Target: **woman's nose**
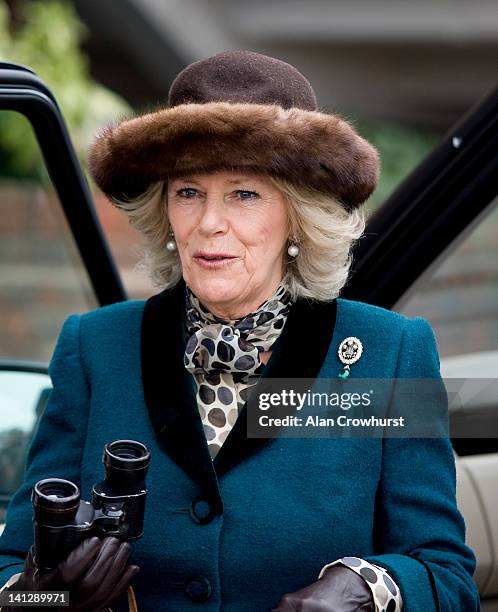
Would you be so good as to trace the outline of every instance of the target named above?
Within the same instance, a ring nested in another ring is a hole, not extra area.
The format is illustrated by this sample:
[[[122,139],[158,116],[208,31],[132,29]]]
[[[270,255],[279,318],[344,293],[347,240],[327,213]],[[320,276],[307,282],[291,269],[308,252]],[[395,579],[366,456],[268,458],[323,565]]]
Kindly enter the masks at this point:
[[[201,217],[199,221],[199,228],[200,232],[206,235],[211,235],[217,233],[224,233],[228,230],[229,224],[226,208],[221,195],[213,194],[215,195],[208,195],[206,198],[202,208]]]

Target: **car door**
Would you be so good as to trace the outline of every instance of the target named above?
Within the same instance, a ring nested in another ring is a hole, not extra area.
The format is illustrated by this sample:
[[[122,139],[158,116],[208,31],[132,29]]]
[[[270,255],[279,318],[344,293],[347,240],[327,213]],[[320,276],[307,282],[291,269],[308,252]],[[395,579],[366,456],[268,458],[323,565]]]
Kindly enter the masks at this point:
[[[491,219],[496,231],[497,124],[498,89],[478,102],[416,169],[399,186],[368,222],[364,238],[355,249],[351,279],[341,296],[431,318],[432,310],[414,302],[427,284],[438,279],[438,272],[473,231]],[[77,263],[73,279],[86,277],[86,287],[81,289],[81,302],[66,304],[56,317],[50,316],[40,324],[43,329],[52,327],[43,354],[47,359],[55,339],[54,334],[65,314],[126,299],[125,292],[94,210],[91,195],[75,155],[57,103],[48,88],[28,69],[10,64],[0,64],[0,112],[20,112],[30,124],[37,139],[65,222],[64,230],[72,264]],[[478,556],[476,579],[482,595],[484,610],[498,610],[498,538],[497,513],[498,441],[497,436],[468,438],[456,434],[453,439],[459,473],[458,501],[468,526],[468,540]],[[43,374],[45,380],[22,385],[0,378],[0,393],[9,388],[23,388],[22,396],[0,404],[0,470],[9,471],[11,481],[0,492],[0,516],[21,477],[26,448],[47,395],[46,363],[33,363],[39,353],[29,354],[29,344],[19,353],[13,340],[1,346],[0,374],[12,376]],[[469,355],[459,355],[475,365],[476,352],[493,354],[482,356],[496,377],[496,354],[477,345]],[[485,407],[484,420],[495,427],[498,405]],[[55,299],[52,304],[39,307],[45,312],[55,313],[61,302]],[[456,378],[454,369],[442,359],[442,371]],[[6,259],[5,269],[11,268],[14,278],[16,261]],[[33,313],[26,312],[24,325],[32,324]],[[12,414],[22,416],[23,424],[12,422]],[[2,303],[2,318],[10,316]],[[8,442],[6,433],[18,430],[25,433],[10,434]],[[11,408],[17,400],[23,408]]]
[[[22,481],[26,451],[50,391],[51,385],[46,366],[62,323],[69,314],[125,299],[125,293],[96,216],[89,190],[77,160],[59,108],[50,90],[27,68],[0,62],[0,126],[12,126],[16,121],[39,157],[33,165],[41,171],[28,173],[17,169],[7,155],[5,143],[8,133],[0,133],[0,164],[9,169],[9,177],[4,170],[0,182],[0,311],[1,315],[0,336],[0,532],[3,527],[6,509],[11,497]]]

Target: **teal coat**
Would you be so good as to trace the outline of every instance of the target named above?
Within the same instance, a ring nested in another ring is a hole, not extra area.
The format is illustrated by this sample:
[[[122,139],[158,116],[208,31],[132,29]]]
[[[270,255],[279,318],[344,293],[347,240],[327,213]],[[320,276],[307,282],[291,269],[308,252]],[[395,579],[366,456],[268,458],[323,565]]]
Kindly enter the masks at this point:
[[[210,458],[196,404],[193,379],[184,367],[184,282],[147,299],[114,304],[80,315],[71,315],[64,323],[49,367],[54,389],[28,453],[26,479],[9,506],[6,529],[0,539],[0,585],[22,568],[21,562],[33,540],[30,493],[38,479],[58,476],[80,485],[83,499],[90,499],[91,486],[102,479],[102,449],[107,442],[120,438],[135,439],[148,444],[152,457],[147,480],[148,490],[143,538],[133,543],[130,561],[142,567],[133,583],[140,612],[215,610],[246,612],[271,610],[283,595],[315,582],[323,565],[345,555],[359,556],[385,567],[398,582],[407,612],[472,612],[480,609],[478,593],[472,578],[475,567],[474,553],[465,545],[465,523],[456,505],[454,455],[449,441],[444,438],[325,439],[247,438],[243,412],[213,462]],[[326,304],[300,299],[295,303],[266,367],[264,377],[336,378],[343,369],[336,352],[345,336],[359,336],[365,349],[362,358],[352,367],[351,376],[371,378],[439,377],[439,360],[433,331],[425,319],[408,317],[361,302],[339,298]],[[126,610],[123,596],[112,609]]]

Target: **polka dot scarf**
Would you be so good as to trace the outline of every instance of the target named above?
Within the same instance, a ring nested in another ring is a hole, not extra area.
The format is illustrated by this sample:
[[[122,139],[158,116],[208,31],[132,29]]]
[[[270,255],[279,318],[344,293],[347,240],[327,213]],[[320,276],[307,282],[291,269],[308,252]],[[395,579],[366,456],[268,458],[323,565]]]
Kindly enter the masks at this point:
[[[186,293],[186,320],[188,337],[184,359],[185,367],[195,378],[197,390],[197,403],[203,424],[211,458],[215,457],[233,426],[246,401],[248,389],[255,384],[264,368],[259,356],[261,352],[269,351],[281,332],[292,304],[285,277],[274,293],[253,312],[240,319],[232,320],[224,320],[210,313],[187,286]]]

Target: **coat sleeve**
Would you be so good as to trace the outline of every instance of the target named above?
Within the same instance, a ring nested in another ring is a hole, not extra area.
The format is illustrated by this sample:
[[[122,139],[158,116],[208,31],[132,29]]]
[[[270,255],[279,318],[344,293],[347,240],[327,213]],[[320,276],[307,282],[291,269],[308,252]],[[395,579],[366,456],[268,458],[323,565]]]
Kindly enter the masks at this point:
[[[426,438],[383,438],[382,474],[377,494],[375,522],[379,554],[365,557],[366,560],[383,567],[394,577],[401,591],[404,612],[474,612],[480,610],[478,590],[472,578],[476,564],[475,554],[465,543],[465,523],[456,503],[456,471],[453,450],[448,436]],[[398,361],[396,378],[435,378],[442,391],[435,395],[442,404],[433,408],[448,417],[448,398],[441,375],[436,341],[431,327],[425,319],[418,317],[406,320]],[[392,402],[401,401],[394,391]]]
[[[67,478],[80,488],[80,469],[83,449],[86,436],[89,407],[89,387],[80,356],[79,343],[80,315],[73,314],[66,319],[60,332],[49,367],[49,372],[53,388],[28,450],[23,483],[12,498],[7,510],[5,529],[0,537],[0,586],[4,585],[13,575],[22,572],[25,557],[34,539],[33,533],[31,491],[38,480],[51,477]]]

